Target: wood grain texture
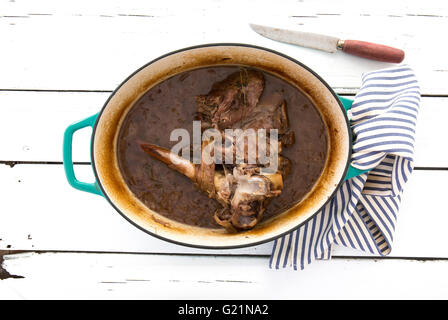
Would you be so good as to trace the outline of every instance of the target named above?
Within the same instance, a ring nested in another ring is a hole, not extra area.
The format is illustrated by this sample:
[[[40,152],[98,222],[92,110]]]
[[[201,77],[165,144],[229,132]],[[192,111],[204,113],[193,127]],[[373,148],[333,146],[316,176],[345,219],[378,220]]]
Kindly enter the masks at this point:
[[[364,41],[354,40],[344,40],[344,44],[342,50],[346,53],[350,54],[364,58],[373,60],[394,63],[401,63],[406,55],[403,50],[396,48],[379,44]]]
[[[327,34],[345,39],[361,39],[405,49],[406,55],[405,63],[410,64],[418,72],[423,94],[447,94],[448,62],[445,56],[448,44],[437,36],[441,30],[448,30],[448,9],[443,1],[429,1],[419,4],[386,1],[382,0],[362,5],[356,0],[344,1],[343,5],[332,1],[284,1],[281,6],[269,0],[255,1],[197,1],[193,3],[177,0],[158,2],[136,1],[91,1],[69,2],[24,0],[13,2],[2,2],[1,7],[0,32],[2,36],[2,58],[0,62],[0,89],[27,89],[112,90],[134,70],[162,54],[184,47],[203,43],[238,42],[264,46],[284,53],[301,61],[316,71],[333,87],[354,91],[361,85],[360,77],[363,72],[388,67],[387,63],[376,62],[349,56],[340,52],[333,54],[276,42],[262,37],[248,27],[249,22]]]
[[[72,189],[65,180],[64,172],[61,165],[17,165],[12,168],[2,165],[0,169],[0,192],[2,199],[0,206],[0,249],[9,250],[52,250],[75,251],[124,252],[216,254],[224,255],[233,254],[271,255],[272,242],[244,249],[226,250],[207,250],[190,248],[173,244],[155,238],[139,230],[123,219],[109,204],[104,198]],[[398,257],[441,257],[448,258],[448,248],[444,245],[448,240],[445,227],[448,223],[448,214],[444,208],[445,192],[440,183],[448,178],[448,171],[419,171],[414,173],[405,189],[391,256]],[[80,181],[90,182],[93,176],[90,166],[81,165],[74,167]],[[334,255],[367,255],[363,253],[338,247],[334,251]]]
[[[441,299],[448,297],[448,277],[440,277],[446,272],[448,261],[370,260],[342,259],[315,262],[312,267],[300,272],[285,270],[281,271],[269,270],[264,259],[256,257],[214,257],[135,255],[130,254],[25,254],[5,256],[4,266],[9,272],[21,275],[24,279],[10,279],[2,281],[0,285],[0,298],[34,299],[93,299],[97,298],[160,299],[342,299]]]

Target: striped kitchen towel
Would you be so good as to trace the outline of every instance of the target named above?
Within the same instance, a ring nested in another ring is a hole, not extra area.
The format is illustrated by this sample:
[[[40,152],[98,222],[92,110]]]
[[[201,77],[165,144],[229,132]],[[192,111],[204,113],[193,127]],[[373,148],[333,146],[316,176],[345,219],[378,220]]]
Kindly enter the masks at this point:
[[[369,173],[365,173],[344,182],[324,208],[312,219],[295,231],[274,241],[273,249],[269,266],[276,269],[290,267],[302,269],[316,259],[330,259],[332,243],[357,249],[375,254],[386,255],[391,251],[395,227],[404,185],[413,169],[413,160],[416,124],[420,100],[420,90],[414,71],[407,64],[394,67],[363,74],[361,88],[354,100],[351,112],[351,124],[355,139],[353,148],[352,165],[359,169],[372,169]]]

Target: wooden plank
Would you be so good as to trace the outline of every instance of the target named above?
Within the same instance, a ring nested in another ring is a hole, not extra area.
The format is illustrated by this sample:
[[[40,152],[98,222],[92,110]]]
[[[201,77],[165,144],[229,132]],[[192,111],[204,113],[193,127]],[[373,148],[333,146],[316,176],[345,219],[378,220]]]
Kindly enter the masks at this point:
[[[195,249],[172,244],[149,236],[125,221],[103,198],[72,189],[65,180],[62,165],[17,165],[12,168],[5,166],[0,166],[0,192],[2,199],[0,206],[0,250],[52,250],[75,251],[124,252],[223,254],[241,254],[270,255],[272,243],[243,249],[229,250],[209,250]],[[446,226],[448,222],[448,216],[445,204],[445,191],[442,182],[448,180],[448,171],[419,171],[415,171],[406,187],[398,222],[393,250],[391,256],[398,257],[448,257]],[[90,181],[92,174],[89,165],[80,165],[75,168],[81,181]],[[345,256],[360,255],[355,251],[336,247],[333,254]]]
[[[62,161],[62,142],[64,130],[71,124],[99,112],[110,93],[82,93],[60,92],[56,93],[42,92],[0,92],[0,111],[2,115],[0,119],[0,134],[3,138],[0,142],[0,160],[43,161]],[[74,161],[90,162],[90,143],[91,129],[87,128],[74,134],[73,157]]]
[[[362,72],[386,67],[388,64],[351,57],[342,53],[330,54],[271,41],[256,34],[248,27],[248,22],[253,22],[325,33],[344,38],[355,38],[402,47],[406,52],[405,62],[413,66],[418,73],[423,93],[428,94],[447,94],[448,62],[445,56],[448,44],[439,38],[440,30],[448,29],[448,9],[443,1],[425,1],[424,5],[419,3],[393,3],[383,0],[361,5],[355,0],[345,1],[343,5],[330,1],[286,1],[280,6],[268,0],[258,1],[199,1],[194,4],[179,0],[158,3],[143,1],[104,1],[67,4],[54,1],[35,1],[4,2],[1,9],[0,24],[2,55],[0,62],[0,89],[65,89],[112,90],[135,69],[160,55],[183,47],[205,43],[224,42],[239,42],[264,46],[283,52],[305,63],[317,72],[333,86],[352,92],[359,87]]]
[[[4,206],[0,208],[0,249],[12,249],[25,248],[33,250],[107,251],[116,252],[161,252],[214,253],[214,250],[206,250],[194,249],[176,245],[160,240],[146,234],[133,226],[121,217],[108,203],[104,198],[72,189],[65,180],[65,176],[61,165],[18,165],[12,168],[2,165],[0,169],[0,192]],[[78,178],[82,181],[92,181],[93,174],[89,165],[78,165],[75,169]],[[259,252],[260,248],[265,248],[264,253],[270,251],[270,244],[261,247],[237,250],[233,252],[243,254]],[[221,253],[229,253],[226,249]]]
[[[81,93],[65,92],[9,92],[0,92],[0,111],[2,115],[0,119],[0,136],[5,138],[0,140],[0,161],[62,161],[62,155],[61,148],[63,132],[68,125],[91,115],[99,111],[110,93],[99,93],[85,92]],[[448,135],[448,128],[444,122],[448,117],[447,98],[439,98],[431,97],[422,99],[421,109],[417,131],[415,165],[421,167],[448,167],[448,149],[439,147],[445,144],[445,139]],[[75,135],[74,150],[74,161],[90,162],[90,157],[89,145],[90,141],[90,129],[84,129]]]
[[[2,280],[0,288],[0,298],[35,299],[94,299],[99,298],[168,299],[360,299],[445,299],[448,295],[448,278],[440,275],[445,274],[448,267],[448,261],[371,260],[336,259],[329,261],[319,261],[302,271],[281,270],[283,271],[269,270],[266,259],[249,257],[212,257],[136,255],[128,254],[61,254],[48,253],[44,254],[25,254],[5,256],[4,268],[12,274],[20,275],[25,278]]]

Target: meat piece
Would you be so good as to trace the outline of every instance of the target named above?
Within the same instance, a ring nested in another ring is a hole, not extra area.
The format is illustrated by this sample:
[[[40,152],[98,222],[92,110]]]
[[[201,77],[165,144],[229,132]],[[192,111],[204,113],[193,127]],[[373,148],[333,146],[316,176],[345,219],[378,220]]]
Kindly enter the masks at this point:
[[[229,208],[225,207],[220,210],[217,210],[214,215],[214,220],[220,225],[226,229],[227,231],[232,233],[237,232],[237,230],[233,225],[231,221],[232,217],[232,213],[230,212]]]
[[[213,155],[212,151],[209,155],[207,147],[212,142],[206,141],[202,143],[201,161],[201,165],[196,167],[195,182],[200,190],[208,194],[210,198],[214,197],[216,191],[214,186],[215,174],[215,163],[214,159],[208,158]]]
[[[260,174],[260,169],[259,167],[242,164],[234,168],[233,175],[235,189],[230,204],[230,209],[223,211],[217,211],[215,214],[215,221],[230,231],[234,229],[245,230],[253,228],[261,219],[266,206],[267,199],[278,195],[283,187],[283,182],[281,174],[264,175]]]
[[[281,136],[280,140],[283,146],[284,145],[286,147],[293,145],[295,142],[295,135],[293,131],[287,131],[286,133]]]
[[[214,198],[224,207],[227,207],[228,203],[230,202],[233,191],[232,189],[234,180],[233,181],[233,176],[230,174],[226,174],[224,170],[224,172],[217,171],[215,172],[214,181],[214,187],[216,191]]]
[[[262,93],[264,86],[264,79],[261,73],[253,70],[241,69],[239,72],[231,74],[224,80],[214,84],[210,92],[206,95],[201,95],[196,97],[197,109],[196,119],[201,121],[203,130],[204,129],[213,127],[217,129],[224,129],[233,127],[255,108]]]
[[[239,163],[256,164],[263,166],[269,166],[269,158],[271,154],[280,154],[282,149],[282,142],[278,140],[270,140],[268,135],[261,135],[256,131],[248,130],[243,132],[235,131],[233,135],[222,133],[223,143],[217,143],[214,147],[218,157],[215,158],[216,163],[225,163],[234,165]]]
[[[284,180],[288,176],[291,170],[291,161],[287,158],[283,156],[279,156],[278,171],[279,172],[280,172]]]
[[[243,121],[241,127],[244,129],[256,129],[254,130],[263,129],[269,130],[272,129],[277,129],[279,135],[284,134],[289,127],[286,109],[286,103],[282,96],[278,93],[275,93],[270,96],[264,97],[252,111],[253,112],[249,113]]]

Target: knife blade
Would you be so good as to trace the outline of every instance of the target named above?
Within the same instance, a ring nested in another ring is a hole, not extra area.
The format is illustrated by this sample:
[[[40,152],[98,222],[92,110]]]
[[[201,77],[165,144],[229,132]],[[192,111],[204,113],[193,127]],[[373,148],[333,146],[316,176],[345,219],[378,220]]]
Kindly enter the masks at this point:
[[[346,53],[373,60],[395,63],[400,63],[404,58],[405,54],[403,50],[379,44],[357,40],[344,40],[334,37],[315,33],[276,28],[254,24],[250,24],[250,26],[254,31],[263,36],[270,39],[282,42],[320,50],[331,53],[335,52],[339,49]]]

